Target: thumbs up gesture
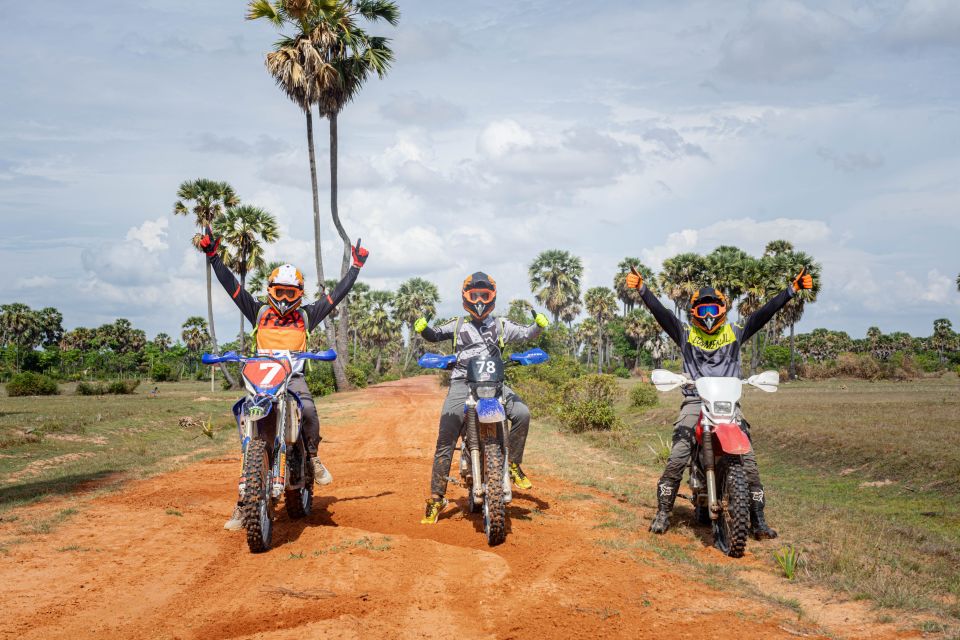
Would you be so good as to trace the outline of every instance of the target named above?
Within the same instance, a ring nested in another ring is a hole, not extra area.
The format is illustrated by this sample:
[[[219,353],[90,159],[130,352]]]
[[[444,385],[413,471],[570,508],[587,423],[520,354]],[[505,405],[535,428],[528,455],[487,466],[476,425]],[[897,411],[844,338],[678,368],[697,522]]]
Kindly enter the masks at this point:
[[[813,288],[813,277],[808,273],[808,269],[805,265],[799,274],[794,278],[792,285],[795,292],[799,292],[801,290],[809,290]]]
[[[640,289],[643,285],[644,282],[642,274],[637,270],[635,266],[631,265],[631,272],[626,275],[626,286],[629,288]]]

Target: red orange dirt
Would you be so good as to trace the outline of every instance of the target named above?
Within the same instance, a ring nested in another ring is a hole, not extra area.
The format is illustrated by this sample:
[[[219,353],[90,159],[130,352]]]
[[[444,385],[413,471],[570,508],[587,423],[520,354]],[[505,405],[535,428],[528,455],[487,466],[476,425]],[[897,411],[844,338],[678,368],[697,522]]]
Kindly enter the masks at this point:
[[[684,564],[671,564],[648,551],[597,544],[610,535],[597,527],[614,500],[549,477],[537,476],[534,491],[517,493],[510,509],[511,532],[503,546],[487,548],[478,518],[462,513],[463,489],[451,486],[451,505],[436,526],[420,525],[442,395],[434,377],[419,377],[340,395],[322,411],[348,417],[325,425],[321,451],[336,483],[318,490],[312,515],[304,521],[290,521],[281,511],[274,529],[274,549],[258,556],[248,552],[243,533],[222,530],[236,491],[238,457],[212,460],[146,480],[129,483],[119,492],[85,501],[77,514],[51,533],[13,547],[0,558],[0,637],[5,638],[454,638],[712,638],[717,639],[822,637],[790,612],[760,599],[715,590],[692,577]],[[900,637],[893,628],[858,626],[856,637]],[[847,636],[843,628],[830,628],[833,636]],[[594,499],[575,499],[586,491]]]

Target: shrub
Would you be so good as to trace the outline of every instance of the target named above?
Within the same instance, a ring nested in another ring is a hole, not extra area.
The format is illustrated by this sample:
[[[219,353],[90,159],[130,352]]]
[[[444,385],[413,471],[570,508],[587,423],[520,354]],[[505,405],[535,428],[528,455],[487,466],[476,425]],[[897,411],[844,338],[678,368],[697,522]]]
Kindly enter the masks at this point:
[[[565,427],[574,432],[581,432],[591,430],[610,430],[620,426],[621,421],[614,411],[614,402],[621,393],[614,376],[602,374],[590,374],[570,381],[564,385],[562,401],[559,407],[558,416]]]
[[[9,396],[13,397],[18,396],[28,396],[55,395],[59,393],[58,385],[55,380],[45,375],[29,372],[23,372],[14,375],[6,385],[6,389]]]
[[[620,366],[614,370],[614,375],[620,378],[628,379],[630,376],[630,370],[625,367]]]
[[[102,395],[105,393],[105,389],[102,383],[93,383],[80,381],[76,386],[75,393],[78,395],[90,396],[95,395]]]
[[[645,409],[657,406],[659,402],[658,394],[656,390],[652,385],[646,384],[639,384],[631,390],[630,395],[631,405],[636,408]]]
[[[517,382],[512,388],[527,405],[533,417],[544,417],[549,415],[557,409],[560,395],[558,388],[544,381],[533,378]]]
[[[780,345],[769,345],[763,350],[762,359],[765,367],[779,370],[784,369],[789,365],[790,357],[790,351],[789,347]]]
[[[313,366],[311,370],[306,373],[305,380],[308,388],[311,394],[315,397],[320,397],[334,393],[336,391],[335,380],[332,367],[329,363],[322,363]]]
[[[352,363],[345,368],[346,375],[351,384],[358,388],[365,388],[368,383],[368,372],[365,367]]]
[[[115,380],[105,384],[101,382],[78,382],[75,392],[78,395],[83,395],[87,396],[111,394],[124,395],[133,394],[135,390],[140,384],[140,380]]]
[[[118,380],[109,382],[106,388],[106,394],[126,395],[133,394],[140,383],[140,379],[135,379],[131,380]]]
[[[151,367],[150,374],[151,379],[156,382],[166,382],[174,380],[173,370],[170,365],[164,362],[157,362]]]

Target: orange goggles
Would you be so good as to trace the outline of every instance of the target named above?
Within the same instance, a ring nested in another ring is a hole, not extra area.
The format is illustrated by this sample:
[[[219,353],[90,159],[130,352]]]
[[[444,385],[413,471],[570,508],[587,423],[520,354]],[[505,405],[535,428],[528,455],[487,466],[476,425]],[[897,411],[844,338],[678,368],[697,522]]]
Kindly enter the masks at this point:
[[[283,300],[294,301],[298,299],[302,296],[302,290],[296,287],[286,286],[276,286],[271,287],[270,292],[271,296],[279,300]]]
[[[482,303],[487,304],[494,300],[496,296],[496,290],[480,289],[471,289],[463,292],[464,299],[473,304]]]

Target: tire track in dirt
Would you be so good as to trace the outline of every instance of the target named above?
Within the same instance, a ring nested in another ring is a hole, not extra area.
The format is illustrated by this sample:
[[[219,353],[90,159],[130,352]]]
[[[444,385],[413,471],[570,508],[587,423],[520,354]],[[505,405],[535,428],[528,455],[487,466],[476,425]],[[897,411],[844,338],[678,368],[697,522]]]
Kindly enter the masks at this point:
[[[121,492],[87,501],[77,515],[50,534],[13,547],[0,560],[0,595],[4,617],[2,638],[342,638],[702,638],[706,629],[714,639],[819,637],[769,603],[717,590],[687,576],[685,567],[671,565],[646,551],[621,552],[596,543],[607,534],[596,528],[616,501],[592,491],[594,501],[560,499],[561,494],[590,491],[549,477],[537,477],[534,491],[517,493],[510,509],[511,532],[503,546],[487,548],[478,517],[466,515],[463,489],[451,486],[451,504],[436,527],[418,524],[427,490],[442,393],[433,377],[419,377],[324,399],[320,411],[327,415],[343,406],[356,418],[323,428],[322,457],[335,476],[335,484],[318,489],[311,517],[291,522],[281,510],[274,532],[276,547],[266,554],[250,555],[243,534],[223,531],[222,524],[231,511],[239,469],[239,457],[219,458],[125,486]],[[863,637],[901,637],[880,627]],[[695,602],[708,603],[693,615]]]

